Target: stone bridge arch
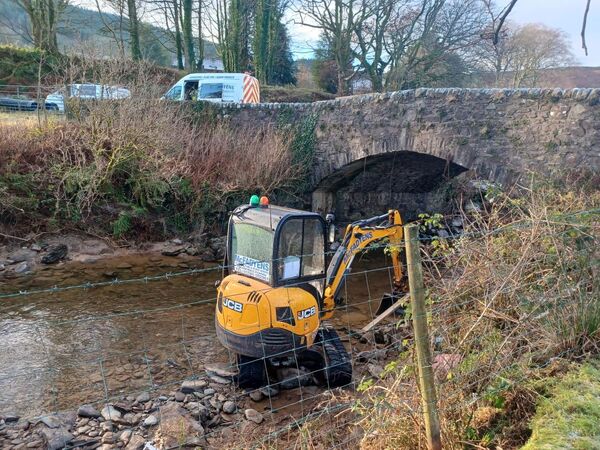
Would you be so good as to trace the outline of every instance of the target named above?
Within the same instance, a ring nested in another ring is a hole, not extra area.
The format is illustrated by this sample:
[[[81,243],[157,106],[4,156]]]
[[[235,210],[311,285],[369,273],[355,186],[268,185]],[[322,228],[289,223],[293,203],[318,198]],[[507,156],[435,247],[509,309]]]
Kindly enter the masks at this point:
[[[411,159],[421,154],[422,167],[439,167],[426,158],[436,158],[448,165],[454,164],[475,173],[480,177],[508,186],[530,171],[558,177],[567,171],[600,170],[600,89],[418,89],[390,93],[361,95],[311,103],[270,103],[255,105],[223,105],[223,115],[235,126],[287,125],[291,129],[299,123],[315,123],[314,162],[309,170],[315,209],[325,208],[332,195],[346,188],[357,176],[362,166],[376,167],[386,155]],[[382,175],[379,182],[383,185],[390,179]],[[421,167],[413,165],[416,171]]]
[[[413,219],[417,211],[438,210],[440,203],[447,201],[443,192],[437,192],[449,180],[469,170],[449,160],[423,153],[408,151],[391,151],[374,155],[370,155],[351,162],[332,172],[320,181],[312,195],[312,209],[323,214],[334,212],[341,221],[350,221],[384,212],[392,206],[402,211],[406,218]]]
[[[383,188],[393,177],[397,186],[404,185],[404,193],[425,194],[423,178],[442,179],[441,168],[449,168],[446,179],[469,170],[479,177],[507,186],[530,172],[554,173],[581,168],[600,168],[600,129],[599,89],[552,90],[532,89],[514,90],[494,89],[416,89],[418,90],[350,97],[322,103],[315,108],[319,116],[316,132],[317,148],[312,172],[313,194],[313,210],[324,212],[337,209],[335,196],[352,184],[360,172],[388,161],[397,161],[398,173],[379,173],[379,185],[371,185],[363,190],[373,193],[370,197],[362,194],[357,185],[343,192],[343,201],[351,200],[349,193],[353,193],[356,200],[368,204],[380,200],[380,209],[385,209],[385,198],[389,199],[388,208],[407,204],[403,196],[386,195]],[[402,179],[412,180],[417,187],[404,183]],[[433,191],[439,185],[430,182]]]

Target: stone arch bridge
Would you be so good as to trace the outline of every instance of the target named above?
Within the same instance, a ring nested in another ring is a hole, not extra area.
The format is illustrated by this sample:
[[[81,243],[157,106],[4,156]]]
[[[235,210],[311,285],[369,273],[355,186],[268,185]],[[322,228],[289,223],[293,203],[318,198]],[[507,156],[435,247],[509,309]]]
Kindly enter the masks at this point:
[[[313,209],[323,212],[333,210],[344,218],[351,219],[394,206],[409,210],[417,208],[425,210],[441,197],[440,189],[444,181],[467,171],[500,184],[507,185],[532,172],[540,172],[552,176],[568,170],[600,169],[600,89],[524,89],[516,90],[494,89],[418,89],[390,93],[355,96],[306,104],[266,104],[246,106],[233,115],[233,119],[254,122],[275,121],[280,114],[286,114],[297,122],[310,115],[316,117],[316,138],[314,163],[311,168],[311,180],[313,188]]]

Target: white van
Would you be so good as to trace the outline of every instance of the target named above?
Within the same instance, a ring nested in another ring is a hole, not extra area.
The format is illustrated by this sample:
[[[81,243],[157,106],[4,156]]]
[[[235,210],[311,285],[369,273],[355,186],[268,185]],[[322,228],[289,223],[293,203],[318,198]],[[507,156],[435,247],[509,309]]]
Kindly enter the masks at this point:
[[[82,99],[95,99],[99,100],[104,99],[122,99],[130,97],[131,93],[128,89],[116,86],[101,85],[95,84],[73,84],[67,86],[67,97],[76,97]],[[59,111],[64,112],[64,97],[65,89],[64,88],[48,95],[45,100],[46,108],[54,109]]]
[[[260,103],[260,91],[259,84],[257,79],[247,74],[233,73],[194,73],[184,77],[175,84],[162,98],[165,99],[178,101],[191,100],[198,100],[219,103]]]

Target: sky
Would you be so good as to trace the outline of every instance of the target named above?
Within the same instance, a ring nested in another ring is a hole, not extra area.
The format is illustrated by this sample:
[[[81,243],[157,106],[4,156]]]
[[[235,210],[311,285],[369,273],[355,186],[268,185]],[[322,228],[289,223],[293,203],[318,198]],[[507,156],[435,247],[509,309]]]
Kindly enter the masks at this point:
[[[545,25],[563,30],[567,35],[571,44],[573,53],[580,65],[587,66],[600,66],[600,0],[592,0],[588,18],[586,40],[589,53],[587,57],[581,47],[580,34],[583,16],[585,9],[586,0],[519,0],[508,19],[517,24],[534,23],[541,23]],[[294,58],[312,57],[313,53],[311,49],[314,47],[319,34],[317,30],[290,23],[289,27],[293,45]],[[509,0],[498,0],[497,4],[502,5],[507,4]]]

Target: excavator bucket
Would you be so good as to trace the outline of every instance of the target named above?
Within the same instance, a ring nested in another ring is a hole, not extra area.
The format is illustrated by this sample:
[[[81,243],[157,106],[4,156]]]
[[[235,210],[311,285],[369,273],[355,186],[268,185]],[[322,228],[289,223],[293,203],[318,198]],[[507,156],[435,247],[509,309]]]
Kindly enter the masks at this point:
[[[403,316],[405,311],[404,302],[404,294],[400,292],[394,292],[392,293],[386,293],[383,295],[378,308],[375,315],[377,317],[386,312],[389,314],[393,311],[396,316]],[[389,308],[392,310],[388,312]],[[401,299],[400,303],[397,302]]]

